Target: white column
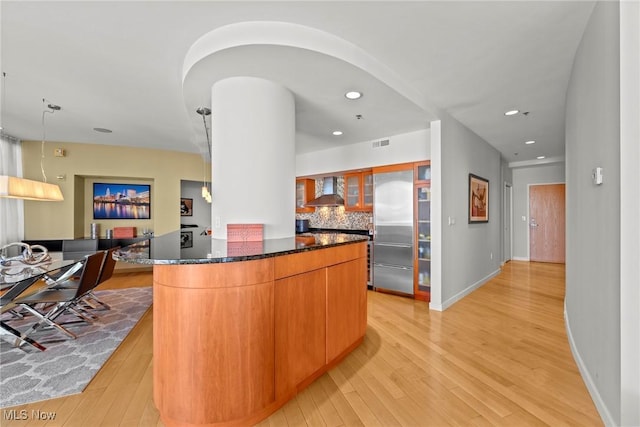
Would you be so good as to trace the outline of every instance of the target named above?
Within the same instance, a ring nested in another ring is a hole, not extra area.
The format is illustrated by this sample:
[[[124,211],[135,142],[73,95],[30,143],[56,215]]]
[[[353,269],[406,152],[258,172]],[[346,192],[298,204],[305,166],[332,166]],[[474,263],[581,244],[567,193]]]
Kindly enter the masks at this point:
[[[295,110],[294,97],[291,92],[279,84],[263,79],[251,77],[233,77],[216,82],[212,88],[212,229],[213,239],[226,239],[226,225],[232,223],[264,223],[264,239],[270,239],[295,236]]]

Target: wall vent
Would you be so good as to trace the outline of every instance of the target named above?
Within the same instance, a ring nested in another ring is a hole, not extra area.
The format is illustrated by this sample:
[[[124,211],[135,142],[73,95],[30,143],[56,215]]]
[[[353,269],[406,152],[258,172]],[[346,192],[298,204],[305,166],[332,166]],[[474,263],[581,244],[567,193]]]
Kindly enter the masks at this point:
[[[375,148],[386,146],[388,146],[390,143],[389,139],[385,139],[385,140],[378,141],[374,141],[372,144],[372,147]]]

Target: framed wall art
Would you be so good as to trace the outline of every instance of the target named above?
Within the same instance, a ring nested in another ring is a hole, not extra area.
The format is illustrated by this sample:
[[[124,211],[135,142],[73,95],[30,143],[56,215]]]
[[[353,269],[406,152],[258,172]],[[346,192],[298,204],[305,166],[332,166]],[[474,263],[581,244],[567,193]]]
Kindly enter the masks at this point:
[[[473,174],[469,174],[469,193],[468,197],[469,203],[469,214],[468,223],[479,223],[488,222],[489,218],[489,181],[486,179]]]
[[[193,199],[191,198],[181,198],[180,201],[180,215],[183,216],[193,216]]]
[[[151,207],[150,200],[150,185],[110,183],[93,183],[93,219],[150,219],[151,215],[150,211]]]
[[[194,247],[193,246],[193,232],[191,231],[182,231],[180,234],[180,247],[181,249]]]

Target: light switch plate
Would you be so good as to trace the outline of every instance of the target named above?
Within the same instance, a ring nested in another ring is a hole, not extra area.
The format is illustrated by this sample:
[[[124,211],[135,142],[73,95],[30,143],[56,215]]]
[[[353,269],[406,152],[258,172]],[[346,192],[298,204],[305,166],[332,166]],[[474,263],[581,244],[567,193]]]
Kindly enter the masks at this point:
[[[54,156],[57,157],[64,157],[65,155],[65,150],[62,148],[56,148],[54,151]]]
[[[594,184],[599,185],[603,184],[603,168],[601,167],[597,167],[593,169],[592,176],[592,177]]]

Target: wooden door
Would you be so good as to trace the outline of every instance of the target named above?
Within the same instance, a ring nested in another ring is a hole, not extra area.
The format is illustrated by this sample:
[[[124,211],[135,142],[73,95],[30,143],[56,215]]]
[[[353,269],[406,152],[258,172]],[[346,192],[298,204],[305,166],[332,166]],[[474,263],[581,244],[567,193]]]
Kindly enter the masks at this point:
[[[530,242],[530,260],[540,262],[565,263],[565,184],[550,184],[548,185],[532,185],[529,189],[529,204],[530,214],[529,218]]]

